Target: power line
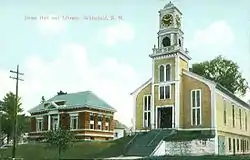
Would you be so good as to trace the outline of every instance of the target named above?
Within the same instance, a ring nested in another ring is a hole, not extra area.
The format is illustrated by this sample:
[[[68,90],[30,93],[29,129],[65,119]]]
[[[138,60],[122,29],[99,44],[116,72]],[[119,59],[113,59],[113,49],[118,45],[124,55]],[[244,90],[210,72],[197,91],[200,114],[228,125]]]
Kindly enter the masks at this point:
[[[12,154],[12,158],[15,158],[16,154],[16,149],[17,133],[17,117],[18,101],[18,89],[19,81],[25,81],[22,79],[19,78],[21,77],[18,77],[24,75],[24,73],[20,73],[19,70],[19,65],[17,65],[17,67],[16,71],[10,70],[10,72],[15,74],[16,76],[17,77],[10,76],[10,78],[16,80],[16,100],[14,108],[14,113],[13,128],[13,141]]]

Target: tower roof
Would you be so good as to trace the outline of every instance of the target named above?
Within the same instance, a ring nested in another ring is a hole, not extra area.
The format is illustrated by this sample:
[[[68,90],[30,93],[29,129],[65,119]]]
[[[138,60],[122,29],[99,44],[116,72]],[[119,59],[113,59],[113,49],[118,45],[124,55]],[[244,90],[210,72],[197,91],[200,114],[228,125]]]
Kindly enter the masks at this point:
[[[162,10],[175,9],[181,14],[182,14],[180,10],[170,1],[168,4],[166,4]]]

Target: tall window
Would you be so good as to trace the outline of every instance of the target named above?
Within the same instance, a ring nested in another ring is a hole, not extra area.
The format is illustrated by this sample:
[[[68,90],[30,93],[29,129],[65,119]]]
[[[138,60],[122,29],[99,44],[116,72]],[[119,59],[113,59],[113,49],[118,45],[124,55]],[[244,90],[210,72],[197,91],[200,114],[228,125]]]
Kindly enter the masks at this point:
[[[94,129],[94,117],[93,113],[90,113],[90,127],[88,128],[93,129]]]
[[[236,106],[232,105],[232,115],[233,127],[235,127],[235,107]]]
[[[109,128],[110,118],[106,116],[106,118],[105,122],[106,122],[105,126],[105,130],[109,130]]]
[[[191,93],[191,109],[192,107],[191,120],[192,118],[191,123],[193,125],[200,125],[201,123],[201,90],[192,90]]]
[[[242,129],[242,122],[241,109],[239,109],[239,117],[240,125],[240,129]]]
[[[103,119],[102,115],[98,115],[98,124],[97,128],[98,126],[98,130],[102,130],[102,119]]]
[[[227,113],[226,110],[227,112],[226,108],[227,110],[226,106],[226,100],[224,98],[223,102],[224,114],[224,123],[226,126],[227,120]]]
[[[160,67],[160,82],[163,82],[164,80],[164,68],[165,68],[162,64]]]
[[[36,131],[42,131],[43,129],[43,118],[37,118],[36,121]]]
[[[159,75],[160,76],[159,79],[160,77],[160,82],[169,81],[171,80],[171,65],[169,64],[165,65],[161,65],[159,68],[159,72],[160,70]]]
[[[240,149],[239,144],[239,139],[237,139],[237,152],[239,152],[239,147]]]
[[[52,119],[52,130],[57,130],[59,127],[59,117],[57,116],[53,116]]]
[[[170,64],[167,64],[166,66],[166,70],[165,73],[166,71],[165,75],[166,77],[166,81],[170,81],[170,73],[171,75],[170,71],[171,69]]]
[[[247,130],[247,124],[248,126],[247,121],[247,112],[245,112],[245,130]]]
[[[150,127],[151,115],[150,116],[151,110],[151,96],[149,95],[145,95],[144,98],[143,106],[144,110],[144,127]]]
[[[228,145],[229,149],[228,147],[229,151],[230,153],[232,148],[231,145],[231,138],[228,138]]]
[[[70,129],[78,129],[78,115],[73,115],[71,116],[70,117]]]
[[[160,86],[159,89],[159,95],[160,93],[159,98],[162,99],[170,99],[171,98],[170,94],[171,96],[171,86],[169,85],[165,85],[167,86]]]

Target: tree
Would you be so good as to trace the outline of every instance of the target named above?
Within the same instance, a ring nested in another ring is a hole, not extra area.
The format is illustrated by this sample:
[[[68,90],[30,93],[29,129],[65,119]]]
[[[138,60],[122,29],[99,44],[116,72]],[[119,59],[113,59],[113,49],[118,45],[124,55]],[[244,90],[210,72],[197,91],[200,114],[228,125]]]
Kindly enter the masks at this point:
[[[58,158],[59,160],[61,159],[61,155],[62,151],[64,151],[68,149],[71,143],[74,139],[75,138],[73,133],[68,130],[63,129],[59,128],[58,130],[51,130],[45,133],[44,134],[44,138],[45,142],[50,146],[48,147],[53,147],[57,148],[58,152]]]
[[[13,123],[15,115],[14,112],[14,108],[16,105],[16,95],[11,92],[8,92],[3,99],[2,110],[3,112],[1,124],[2,126],[2,130],[7,136],[7,142],[8,144],[12,135],[13,137]],[[21,99],[22,98],[18,97],[17,113],[19,113],[23,111],[21,107],[22,103],[21,104]]]
[[[41,100],[41,104],[45,102],[46,101],[44,96],[42,96]]]
[[[243,77],[239,69],[239,68],[238,64],[230,60],[224,58],[220,55],[212,60],[193,64],[191,69],[189,70],[210,80],[214,81],[218,83],[234,94],[238,93],[244,96],[246,92],[248,88],[249,88],[248,83],[244,77],[243,79]]]

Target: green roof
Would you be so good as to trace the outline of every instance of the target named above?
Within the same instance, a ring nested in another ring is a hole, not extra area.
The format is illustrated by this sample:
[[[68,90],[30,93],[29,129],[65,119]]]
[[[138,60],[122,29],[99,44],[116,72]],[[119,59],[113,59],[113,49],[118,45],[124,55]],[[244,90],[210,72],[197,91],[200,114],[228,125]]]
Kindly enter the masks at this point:
[[[104,110],[115,112],[116,110],[103,100],[96,95],[91,91],[83,91],[85,92],[70,93],[59,95],[57,95],[33,108],[30,110],[28,111],[31,113],[35,113],[50,110],[54,110],[56,106],[53,107],[53,105],[55,105],[50,103],[52,102],[65,101],[65,104],[63,105],[58,105],[57,107],[59,110],[64,109],[73,109],[86,108],[90,108]],[[44,103],[45,104],[49,103],[48,107],[44,107]]]

